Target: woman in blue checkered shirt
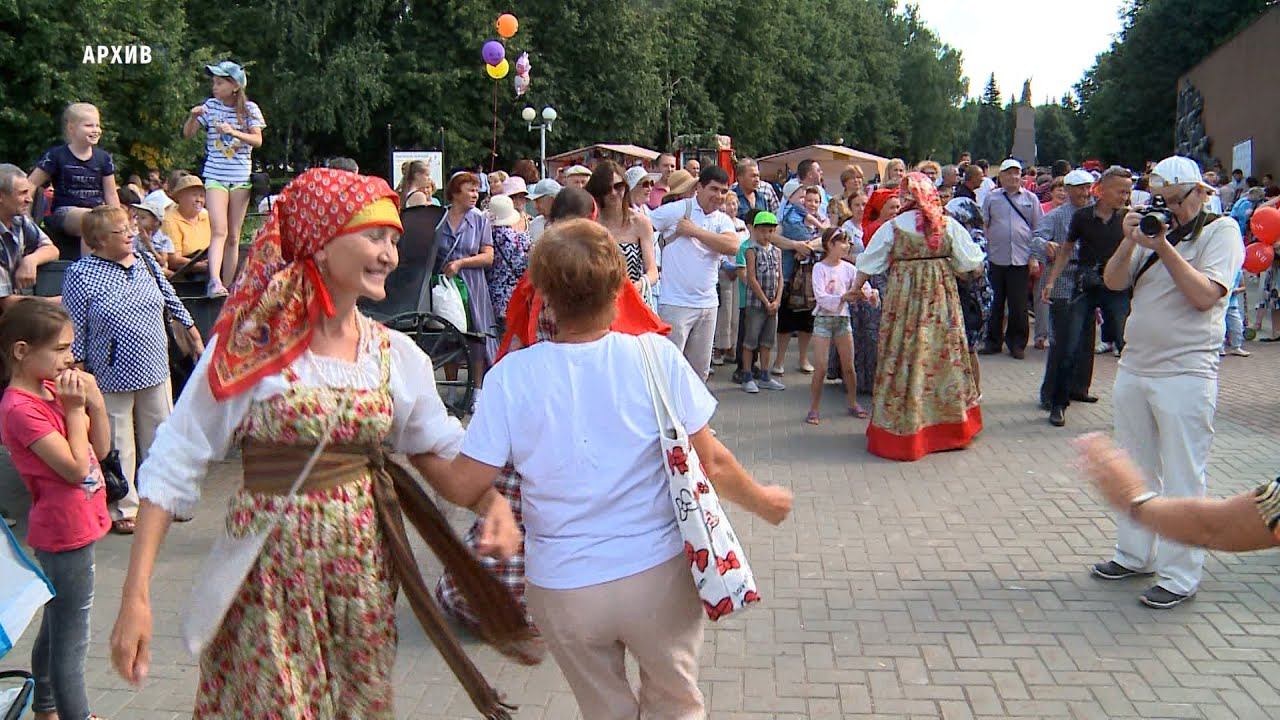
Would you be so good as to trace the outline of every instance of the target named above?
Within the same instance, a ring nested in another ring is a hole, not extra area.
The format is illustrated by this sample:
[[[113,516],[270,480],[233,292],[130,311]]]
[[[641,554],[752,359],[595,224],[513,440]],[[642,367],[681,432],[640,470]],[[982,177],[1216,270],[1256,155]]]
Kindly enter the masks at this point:
[[[166,311],[186,328],[198,354],[203,350],[200,333],[152,254],[135,251],[128,214],[120,207],[100,206],[89,213],[83,222],[83,237],[92,253],[67,268],[63,289],[63,303],[72,318],[75,330],[73,353],[78,363],[95,375],[111,419],[113,448],[119,451],[122,466],[130,487],[128,495],[110,508],[115,533],[132,534],[139,501],[134,479],[137,466],[144,460],[159,425],[172,411]]]

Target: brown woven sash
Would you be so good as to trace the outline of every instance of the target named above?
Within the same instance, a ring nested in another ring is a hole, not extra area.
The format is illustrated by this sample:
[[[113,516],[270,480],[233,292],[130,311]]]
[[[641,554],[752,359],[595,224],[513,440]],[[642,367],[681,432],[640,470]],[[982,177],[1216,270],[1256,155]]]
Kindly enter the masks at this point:
[[[364,472],[372,472],[375,505],[394,569],[410,605],[423,628],[471,698],[476,709],[488,720],[507,720],[516,707],[506,703],[465,654],[428,589],[418,567],[403,523],[406,516],[456,582],[463,597],[478,615],[480,637],[506,655],[524,664],[536,664],[542,660],[541,644],[534,642],[536,633],[526,621],[525,614],[505,587],[481,565],[469,548],[457,537],[447,519],[412,475],[381,448],[331,446],[322,453],[301,492],[336,486],[359,478]],[[288,494],[290,478],[295,477],[310,455],[312,449],[248,442],[243,446],[244,488],[250,492]]]

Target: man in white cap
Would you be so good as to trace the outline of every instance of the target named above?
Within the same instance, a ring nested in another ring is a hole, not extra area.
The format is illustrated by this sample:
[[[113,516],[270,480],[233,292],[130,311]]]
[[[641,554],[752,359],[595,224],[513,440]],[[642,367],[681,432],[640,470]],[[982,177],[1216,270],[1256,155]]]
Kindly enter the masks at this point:
[[[549,178],[544,178],[536,182],[528,192],[528,197],[534,204],[537,215],[530,223],[529,228],[530,242],[536,241],[545,229],[548,216],[552,203],[563,187],[556,180]]]
[[[564,174],[566,187],[575,187],[579,189],[585,189],[587,183],[591,175],[591,170],[583,165],[573,165],[566,170]]]
[[[1096,325],[1092,318],[1078,325],[1070,322],[1072,303],[1077,294],[1078,246],[1073,246],[1069,253],[1064,251],[1072,216],[1080,209],[1093,206],[1091,188],[1095,180],[1087,171],[1075,169],[1063,178],[1069,201],[1047,213],[1032,237],[1032,253],[1048,267],[1056,261],[1052,271],[1048,271],[1042,294],[1049,304],[1053,340],[1049,348],[1039,397],[1042,408],[1049,412],[1061,363],[1065,363],[1071,368],[1069,394],[1069,400],[1090,403],[1098,399],[1088,394],[1092,379]],[[1076,352],[1070,355],[1065,354],[1068,347],[1076,347]]]
[[[1022,186],[1022,164],[1010,157],[1001,164],[999,173],[1000,187],[990,192],[981,205],[986,228],[989,263],[989,277],[993,293],[986,345],[979,353],[987,355],[1000,353],[1003,345],[1007,344],[1010,355],[1016,359],[1023,359],[1030,332],[1028,308],[1031,254],[1031,237],[1043,217],[1043,212],[1037,196]],[[1007,332],[1005,326],[1006,304],[1008,309]]]
[[[1151,174],[1151,191],[1167,204],[1167,217],[1129,212],[1123,220],[1124,238],[1106,265],[1103,276],[1106,287],[1116,292],[1132,288],[1132,309],[1114,388],[1114,433],[1119,445],[1133,455],[1154,488],[1131,499],[1127,513],[1117,517],[1117,543],[1113,559],[1092,566],[1093,575],[1109,581],[1156,573],[1160,580],[1141,595],[1141,603],[1158,609],[1176,606],[1198,591],[1205,551],[1165,541],[1140,525],[1143,503],[1154,497],[1203,497],[1206,490],[1206,466],[1214,433],[1213,421],[1217,395],[1217,375],[1229,292],[1243,260],[1243,244],[1238,224],[1226,217],[1209,222],[1204,207],[1208,191],[1196,162],[1189,158],[1174,155],[1158,163]]]

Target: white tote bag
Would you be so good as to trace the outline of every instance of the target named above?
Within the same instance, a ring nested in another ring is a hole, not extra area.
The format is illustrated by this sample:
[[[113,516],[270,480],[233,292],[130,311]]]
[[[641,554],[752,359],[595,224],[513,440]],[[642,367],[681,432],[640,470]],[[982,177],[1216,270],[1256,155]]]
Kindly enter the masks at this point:
[[[198,574],[182,620],[182,632],[184,643],[191,654],[197,658],[213,639],[220,628],[227,612],[237,597],[246,578],[255,565],[265,543],[280,521],[280,514],[274,514],[260,531],[233,538],[225,529],[216,539]],[[321,441],[316,447],[289,490],[288,498],[292,499],[305,482],[328,443],[331,431],[341,413],[335,411]]]
[[[450,322],[454,327],[463,332],[468,331],[467,312],[461,294],[453,279],[439,275],[432,289],[432,313]]]
[[[54,588],[35,562],[26,554],[6,523],[0,522],[4,535],[0,549],[0,657],[4,657],[31,622],[34,616],[55,594]]]
[[[709,481],[681,421],[673,410],[667,376],[662,372],[655,343],[667,341],[653,334],[639,336],[657,421],[662,433],[661,444],[664,471],[668,477],[670,494],[693,578],[708,618],[715,621],[761,599],[743,549],[724,512],[714,488]]]

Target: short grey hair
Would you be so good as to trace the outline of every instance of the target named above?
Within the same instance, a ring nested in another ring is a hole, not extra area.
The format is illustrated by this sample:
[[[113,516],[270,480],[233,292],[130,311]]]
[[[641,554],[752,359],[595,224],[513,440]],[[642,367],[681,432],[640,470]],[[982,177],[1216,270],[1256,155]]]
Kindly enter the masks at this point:
[[[20,177],[27,178],[27,174],[18,166],[8,163],[0,163],[0,193],[8,194],[13,192],[16,178]]]
[[[754,159],[749,157],[745,157],[738,160],[735,167],[737,173],[743,173],[748,167],[758,166],[757,161]]]

